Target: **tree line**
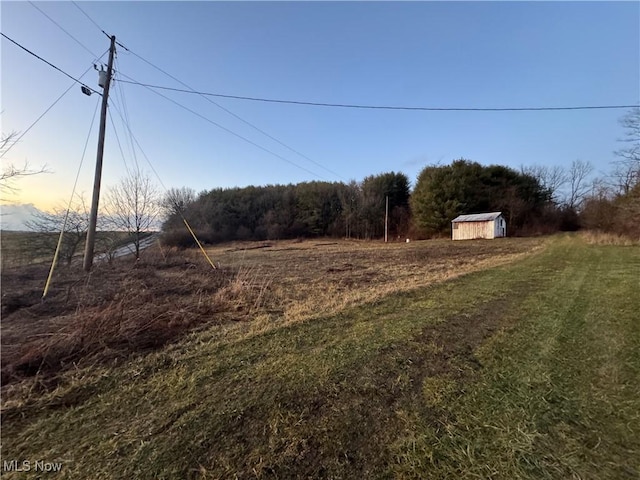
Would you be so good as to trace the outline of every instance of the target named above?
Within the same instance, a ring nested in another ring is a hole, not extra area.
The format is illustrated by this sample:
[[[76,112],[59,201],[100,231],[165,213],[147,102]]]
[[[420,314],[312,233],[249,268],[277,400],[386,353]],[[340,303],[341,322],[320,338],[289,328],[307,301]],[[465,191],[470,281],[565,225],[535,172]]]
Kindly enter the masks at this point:
[[[502,210],[510,224],[510,231],[517,233],[543,217],[552,201],[552,192],[534,175],[498,165],[486,166],[461,158],[450,165],[426,166],[419,175],[415,188],[411,191],[409,178],[403,173],[390,172],[369,176],[360,182],[306,182],[297,184],[223,189],[219,188],[196,195],[189,189],[171,189],[164,201],[170,213],[163,226],[165,242],[186,247],[195,242],[183,224],[185,218],[200,240],[209,243],[237,240],[265,240],[307,237],[327,237],[369,239],[383,238],[386,217],[389,237],[403,239],[408,236],[423,238],[449,234],[451,220],[459,214]]]
[[[266,240],[317,237],[375,239],[383,237],[386,217],[390,239],[425,238],[450,235],[450,221],[459,214],[501,211],[506,216],[509,235],[530,235],[585,228],[640,238],[640,108],[628,112],[620,121],[625,133],[608,173],[595,178],[590,162],[575,160],[569,167],[532,165],[516,169],[499,165],[486,166],[467,159],[457,159],[446,165],[426,165],[419,174],[413,189],[406,174],[394,171],[369,176],[358,182],[304,182],[298,184],[219,188],[197,194],[190,188],[172,188],[162,196],[146,173],[139,171],[132,172],[109,190],[103,205],[102,229],[128,233],[135,243],[138,257],[140,241],[149,230],[155,230],[161,218],[164,243],[187,247],[196,243],[184,224],[185,219],[202,242],[213,243],[235,240]],[[89,220],[81,198],[66,216],[66,208],[37,216],[29,225],[30,229],[42,233],[43,250],[54,251],[57,240],[50,232],[59,232],[67,215],[67,225],[61,252],[63,259],[68,263],[83,245]],[[103,236],[103,252],[112,252],[122,243],[123,235]]]
[[[386,199],[389,199],[388,222],[390,238],[448,236],[451,220],[460,214],[499,211],[505,215],[511,235],[529,235],[587,228],[634,236],[640,236],[640,108],[628,112],[620,121],[626,133],[610,172],[598,178],[593,177],[593,166],[588,162],[575,159],[568,168],[557,166],[523,166],[518,170],[500,165],[485,166],[468,159],[458,159],[447,165],[427,165],[419,174],[412,190],[407,176],[403,173],[391,172],[368,176],[360,182],[308,182],[292,185],[215,189],[197,195],[190,189],[171,189],[165,197],[166,220],[163,226],[165,241],[177,245],[191,245],[194,241],[183,225],[183,218],[189,222],[202,241],[212,243],[233,240],[260,240],[304,237],[381,238],[384,234]]]
[[[214,189],[196,196],[192,189],[170,189],[164,202],[169,215],[163,226],[165,241],[171,244],[187,246],[194,241],[182,223],[187,220],[201,241],[212,243],[234,240],[252,240],[285,239],[305,237],[339,237],[368,239],[377,238],[383,235],[388,200],[388,222],[389,236],[407,236],[410,226],[409,200],[410,194],[410,181],[404,173],[390,172],[367,177],[361,182],[305,182],[297,184],[221,189]]]

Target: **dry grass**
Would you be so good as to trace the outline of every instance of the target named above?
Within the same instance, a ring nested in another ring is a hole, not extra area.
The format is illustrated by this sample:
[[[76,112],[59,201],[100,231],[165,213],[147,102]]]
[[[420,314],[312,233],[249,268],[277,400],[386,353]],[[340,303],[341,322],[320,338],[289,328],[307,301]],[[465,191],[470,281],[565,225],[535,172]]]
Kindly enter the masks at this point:
[[[31,265],[2,271],[2,385],[20,391],[14,384],[25,379],[46,389],[56,385],[59,372],[88,365],[124,360],[131,355],[152,351],[200,327],[218,326],[210,335],[235,335],[239,338],[255,335],[277,327],[332,314],[354,306],[377,301],[391,294],[413,290],[467,273],[513,261],[541,248],[542,239],[504,239],[497,241],[452,242],[445,240],[397,243],[321,240],[229,244],[209,249],[209,254],[220,267],[214,271],[196,250],[179,252],[174,249],[150,249],[137,264],[123,258],[111,264],[98,264],[89,276],[77,269],[59,268],[46,302],[41,301],[42,286],[46,277],[46,265]]]
[[[126,356],[131,353],[153,350],[199,325],[221,324],[251,319],[238,329],[253,334],[281,325],[337,312],[348,307],[377,300],[395,292],[411,290],[472,271],[511,261],[539,247],[541,240],[503,240],[498,242],[461,242],[438,241],[388,244],[368,242],[302,241],[233,244],[209,249],[209,253],[222,268],[212,271],[195,250],[178,254],[175,250],[156,249],[146,252],[142,262],[133,264],[128,260],[98,265],[88,277],[76,270],[60,268],[47,301],[40,302],[41,288],[46,274],[44,265],[9,269],[3,272],[2,371],[4,384],[23,377],[42,374],[45,378],[72,365]]]
[[[394,293],[410,291],[475,271],[516,261],[542,247],[544,240],[538,239],[502,239],[495,241],[452,242],[448,240],[419,241],[408,243],[394,243],[324,240],[235,243],[208,249],[208,254],[219,264],[247,268],[254,277],[253,283],[270,283],[270,293],[265,302],[261,320],[251,326],[258,331],[275,324],[288,324],[307,319],[336,313],[348,307],[376,301]]]
[[[579,234],[582,239],[587,243],[591,245],[605,245],[628,246],[640,245],[640,238],[635,239],[628,236],[598,231],[581,231]]]
[[[45,301],[41,300],[42,284],[47,273],[46,266],[32,266],[4,270],[2,277],[2,386],[5,394],[7,385],[31,377],[45,388],[55,386],[59,372],[92,364],[122,360],[131,355],[152,351],[200,326],[223,325],[247,319],[262,303],[267,284],[252,284],[252,273],[244,268],[237,269],[223,268],[214,270],[191,252],[181,252],[154,249],[147,252],[139,262],[124,259],[108,264],[98,264],[88,276],[78,269],[61,268],[54,279],[53,287]]]

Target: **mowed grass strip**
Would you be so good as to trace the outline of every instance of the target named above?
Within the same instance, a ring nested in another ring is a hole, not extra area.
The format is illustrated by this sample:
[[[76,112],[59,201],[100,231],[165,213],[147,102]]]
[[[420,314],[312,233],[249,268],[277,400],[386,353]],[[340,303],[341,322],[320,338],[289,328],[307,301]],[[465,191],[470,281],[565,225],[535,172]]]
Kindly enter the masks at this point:
[[[513,265],[478,272],[427,288],[393,295],[337,314],[241,338],[204,332],[118,369],[86,372],[64,388],[44,396],[23,413],[19,407],[3,411],[3,459],[64,461],[61,478],[637,478],[640,471],[640,305],[639,292],[640,252],[636,247],[589,246],[572,236],[554,240],[547,249]],[[34,478],[32,473],[13,474],[17,478]]]
[[[476,358],[484,365],[478,379],[466,389],[464,395],[456,395],[445,388],[439,403],[456,420],[434,428],[424,424],[424,416],[416,414],[411,433],[399,444],[398,462],[394,469],[395,476],[401,478],[427,478],[640,479],[640,250],[636,247],[587,247],[574,240],[561,241],[537,260],[528,263],[531,288],[512,314],[517,320],[513,328],[500,332],[476,351]]]

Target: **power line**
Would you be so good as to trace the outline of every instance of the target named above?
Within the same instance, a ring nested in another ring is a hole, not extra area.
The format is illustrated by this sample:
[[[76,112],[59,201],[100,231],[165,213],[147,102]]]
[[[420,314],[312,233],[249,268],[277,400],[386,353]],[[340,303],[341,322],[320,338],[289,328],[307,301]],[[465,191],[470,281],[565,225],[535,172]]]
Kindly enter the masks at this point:
[[[46,13],[31,1],[29,1],[30,4],[54,24],[67,35],[88,52],[94,57],[97,56],[90,50],[81,42],[58,23]]]
[[[101,93],[94,89],[88,86],[79,80],[69,74],[50,62],[41,57],[25,47],[8,36],[0,31],[0,35],[8,40],[31,55],[40,60],[69,78],[93,92],[99,95],[103,95]],[[105,54],[95,58],[101,58]]]
[[[166,192],[167,188],[162,179],[156,170],[143,149],[137,139],[133,134],[133,132],[129,131],[130,136],[140,150],[147,163],[153,172],[156,176],[160,184]],[[114,109],[119,116],[124,125],[128,127],[125,123],[125,121],[122,113],[119,109],[115,103],[111,104]],[[122,154],[122,147],[121,149],[120,149]],[[126,167],[126,160],[125,165]]]
[[[270,150],[223,126],[166,96],[159,93],[152,89],[147,87],[150,91],[175,104],[210,123],[227,132],[264,151],[314,176],[323,180],[327,179],[308,169]],[[31,55],[35,57],[71,79],[95,93],[102,95],[98,91],[86,85],[50,62],[41,57],[0,31],[0,35],[8,40]],[[141,84],[135,81],[128,83]],[[124,74],[120,74],[128,78],[132,79]],[[70,87],[62,96],[72,88]],[[4,155],[9,150],[5,150]],[[54,106],[52,105],[47,111]],[[58,102],[59,98],[54,104]],[[25,131],[20,138],[24,135]],[[118,81],[123,82],[123,80]]]
[[[117,81],[119,77],[119,72],[118,68],[119,64],[117,57],[114,61],[115,65],[115,71],[117,75],[115,78],[115,97],[120,96],[120,101],[124,115],[123,122],[125,123],[126,129],[129,135],[129,144],[135,165],[137,171],[139,171],[139,166],[135,149],[132,138],[129,115],[126,101],[122,87]]]
[[[122,82],[141,86],[149,88],[174,91],[184,93],[197,94],[203,96],[207,96],[250,101],[271,103],[326,107],[364,109],[393,110],[418,111],[494,111],[498,112],[507,111],[552,111],[575,110],[610,109],[619,109],[636,108],[640,105],[613,105],[579,106],[539,107],[512,107],[498,108],[490,107],[486,108],[480,107],[428,107],[406,106],[372,105],[328,103],[264,98],[244,96],[229,95],[207,92],[203,92],[149,84],[132,81],[127,81],[121,80]]]
[[[292,152],[337,177],[346,181],[347,179],[341,175],[317,162],[286,144],[233,112],[223,106],[212,100],[206,95],[200,93],[187,84],[134,52],[133,52],[126,47],[121,45],[124,49],[149,65],[181,84],[189,89],[189,93],[195,93],[200,95],[206,100],[262,134],[286,148]]]
[[[61,99],[77,84],[73,83],[43,112],[26,130],[21,133],[19,137],[7,148],[5,150],[0,156],[0,158],[4,157],[9,151],[14,146],[21,140],[23,136],[27,134]]]
[[[23,131],[13,143],[4,150],[0,156],[0,158],[4,157],[19,141],[61,100],[78,82],[78,81],[74,79],[74,82],[42,113],[27,129]],[[89,67],[80,77],[81,78],[89,72],[89,71],[93,67]],[[99,60],[108,50],[100,56],[96,58],[95,61]]]
[[[225,131],[266,152],[316,177],[326,181],[329,181],[320,175],[264,147],[233,131],[221,125],[199,113],[160,93],[150,88],[147,88],[153,93],[169,101],[204,120]],[[131,78],[124,74],[119,74],[127,78]]]
[[[83,13],[82,14],[91,21],[90,22],[94,25],[105,35],[110,38],[110,37],[92,18],[74,1],[70,2]]]
[[[214,270],[217,268],[203,247],[202,244],[184,216],[178,204],[175,201],[173,202],[177,212],[182,219],[186,227],[201,251],[203,255]],[[168,191],[168,190],[157,171],[156,171],[148,157],[142,148],[142,147],[131,131],[129,131],[131,137],[140,150],[152,171],[156,176],[160,184],[165,191],[165,195]],[[124,120],[122,115],[114,104],[115,109],[120,116],[121,120]],[[137,173],[139,176],[140,172],[138,169]]]
[[[126,171],[129,176],[131,173],[125,157],[124,153],[115,124],[113,120],[113,115],[109,115],[109,119],[111,123],[117,142]],[[121,114],[115,105],[111,103],[108,104],[115,109],[119,115]]]

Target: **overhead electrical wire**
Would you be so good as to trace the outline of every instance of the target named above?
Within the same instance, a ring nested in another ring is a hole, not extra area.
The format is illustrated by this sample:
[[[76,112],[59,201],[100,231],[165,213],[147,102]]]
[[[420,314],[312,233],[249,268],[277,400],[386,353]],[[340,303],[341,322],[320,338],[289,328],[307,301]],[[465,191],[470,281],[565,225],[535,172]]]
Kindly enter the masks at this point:
[[[147,89],[155,94],[193,114],[217,127],[266,152],[316,177],[326,181],[329,181],[320,175],[274,152],[223,126],[203,115],[158,92],[150,88]],[[120,75],[130,79],[132,78],[124,74],[120,73]]]
[[[338,108],[419,111],[462,111],[495,112],[524,111],[559,111],[638,108],[640,105],[594,105],[543,107],[433,107],[411,106],[375,105],[317,102],[279,99],[222,94],[198,91],[188,85],[131,50],[121,43],[117,42],[121,47],[144,62],[188,88],[188,90],[133,81],[119,80],[123,82],[146,87],[200,95],[206,97],[215,97],[258,102]],[[242,119],[216,103],[215,104],[237,118],[245,122],[281,144],[314,163],[314,161],[297,152],[278,140]],[[108,36],[101,27],[78,6],[74,0],[74,5],[81,10],[90,21],[103,33]]]
[[[194,94],[198,95],[259,102],[312,106],[342,108],[389,110],[422,111],[474,111],[489,112],[493,111],[497,112],[510,111],[552,111],[575,110],[610,109],[623,109],[640,107],[640,105],[612,105],[578,106],[536,107],[440,107],[402,106],[379,105],[345,104],[276,99],[231,95],[182,89],[137,82],[133,81],[120,81],[149,88]]]
[[[110,37],[93,19],[87,14],[85,10],[84,10],[74,1],[70,2],[78,9],[79,9],[82,14],[105,35],[110,38]]]
[[[94,57],[97,55],[94,53],[87,47],[52,18],[46,13],[31,1],[27,2],[36,9],[43,15],[48,19],[62,31],[72,39],[79,45],[88,52]]]
[[[83,86],[87,86],[81,82],[72,77],[71,78],[75,81],[38,117],[37,117],[35,121],[19,135],[17,139],[13,142],[0,154],[0,158],[3,158],[13,147],[55,106],[76,84],[80,82]],[[92,65],[80,75],[80,79],[92,69]],[[99,60],[108,52],[108,48],[101,56],[94,59],[94,62]]]
[[[119,75],[119,63],[117,57],[114,60],[114,87],[115,98],[119,97],[124,117],[123,121],[125,125],[129,140],[128,145],[135,164],[136,171],[139,171],[139,165],[135,148],[132,136],[130,124],[130,119],[126,101],[122,87],[118,81]]]
[[[168,190],[162,179],[156,170],[153,166],[151,162],[135,136],[134,136],[133,132],[130,132],[131,137],[140,150],[147,163],[157,178],[160,184],[165,191]],[[124,124],[125,122],[123,114],[120,110],[115,104],[111,104],[111,105],[118,115]]]
[[[117,41],[117,43],[124,49],[146,63],[188,88],[188,90],[133,81],[119,80],[122,82],[154,89],[159,89],[200,95],[206,97],[215,97],[258,102],[312,106],[339,108],[421,111],[468,111],[491,112],[530,111],[559,111],[638,108],[640,105],[590,105],[543,107],[434,107],[412,106],[372,105],[301,101],[232,95],[198,91],[142,57]],[[300,153],[219,104],[212,102],[217,106],[277,142],[299,155],[314,163],[317,163]],[[87,51],[95,56],[89,49],[33,3],[29,1],[31,5],[39,11]],[[54,65],[24,47],[0,31],[0,34],[18,46],[62,73],[81,83]],[[72,2],[103,34],[108,35],[76,2]],[[334,175],[339,175],[329,170]],[[325,168],[320,164],[316,165]],[[96,93],[100,93],[92,89]]]
[[[559,111],[638,108],[640,105],[589,105],[545,107],[433,107],[411,106],[375,105],[318,102],[278,99],[232,95],[198,91],[131,50],[121,43],[117,42],[121,47],[144,62],[188,88],[188,90],[133,81],[119,80],[122,82],[152,88],[200,95],[205,97],[215,97],[258,102],[339,108],[416,111],[468,111],[491,112],[530,111]],[[299,155],[314,163],[317,163],[287,145],[224,107],[209,99],[212,103],[238,119]],[[29,3],[37,9],[50,20],[85,49],[91,53],[86,47],[44,12],[29,0]],[[109,36],[76,2],[71,1],[102,33]],[[327,170],[335,175],[340,176],[334,172]],[[316,164],[322,168],[326,168],[320,164]]]
[[[97,94],[101,96],[103,94],[98,91],[88,86],[84,83],[43,58],[11,38],[2,32],[0,32],[0,35],[31,55],[58,71],[82,86],[88,89],[92,92]],[[104,54],[101,56],[96,58],[101,58]]]
[[[289,160],[226,128],[188,108],[161,94],[153,92],[170,101],[226,131],[271,154],[321,179],[326,180],[325,178],[301,166],[294,162]],[[299,155],[320,167],[341,178],[343,177],[300,153],[274,137],[265,132],[249,122],[213,101],[206,99],[209,101],[250,126]],[[123,43],[115,42],[126,51],[132,54],[141,60],[188,88],[192,88],[186,84],[129,49]],[[92,23],[103,33],[108,36],[104,30],[85,12],[78,5],[73,2]],[[121,78],[119,81],[125,83]]]
[[[2,158],[35,126],[55,105],[77,84],[73,82],[40,116],[39,115],[36,119],[32,124],[19,135],[17,139],[10,144],[0,155],[0,158]]]
[[[209,97],[214,97],[271,103],[341,108],[418,111],[467,111],[488,112],[525,111],[559,111],[632,108],[638,105],[607,105],[585,106],[535,107],[427,107],[378,105],[345,104],[288,100],[220,94],[208,92],[197,91],[187,84],[131,50],[124,45],[118,42],[119,46],[149,65],[186,87],[189,90],[149,84],[138,82],[125,75],[129,80],[119,79],[119,82],[137,85],[152,89],[159,89],[200,95],[211,103],[303,158],[338,177],[343,179],[345,178],[294,149],[216,102],[212,101]],[[159,93],[151,90],[155,93],[213,124],[263,150],[320,178],[324,178],[297,164],[273,152],[218,124],[198,113]],[[106,34],[102,28],[77,5],[76,5],[85,15],[101,32]]]
[[[108,115],[109,119],[111,123],[121,155],[127,175],[131,175],[131,171],[128,165],[122,146],[118,133],[115,123],[113,120],[113,115]],[[117,110],[117,107],[110,102],[109,101],[109,106]]]
[[[247,120],[236,114],[227,108],[212,100],[209,96],[199,93],[192,87],[141,56],[122,45],[120,46],[136,57],[167,76],[189,89],[188,92],[198,94],[206,100],[262,134],[299,156],[312,163],[318,167],[339,178],[346,181],[347,179],[338,173],[326,167],[320,163],[312,159],[283,142],[255,125]],[[131,82],[122,82],[126,84]]]
[[[218,269],[205,250],[202,244],[184,216],[178,204],[174,202],[177,212],[183,221],[183,222],[205,258],[214,270]],[[130,132],[131,137],[140,150],[143,156],[164,190],[168,193],[168,190],[161,178],[138,141],[131,131]],[[114,108],[124,123],[123,115],[114,104]]]

